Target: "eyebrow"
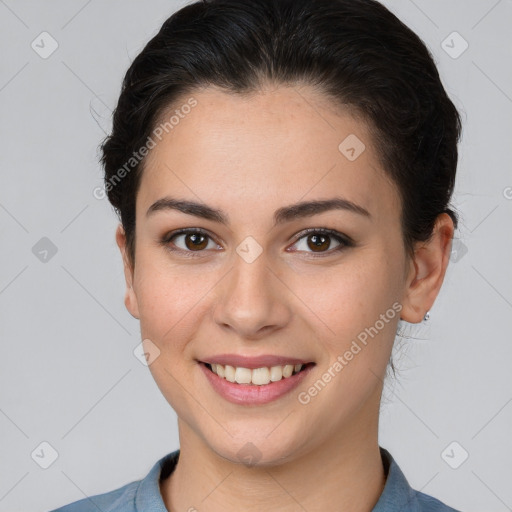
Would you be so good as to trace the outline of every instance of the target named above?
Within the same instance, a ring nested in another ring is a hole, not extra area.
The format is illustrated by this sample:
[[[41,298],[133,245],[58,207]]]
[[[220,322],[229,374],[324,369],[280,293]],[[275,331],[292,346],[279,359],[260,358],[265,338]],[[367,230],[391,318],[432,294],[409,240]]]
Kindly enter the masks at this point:
[[[349,200],[340,197],[336,197],[325,200],[318,200],[302,202],[279,208],[274,214],[274,226],[298,219],[323,213],[332,210],[345,210],[371,219],[371,215],[365,208]],[[213,221],[225,225],[229,225],[229,216],[223,211],[204,204],[189,200],[182,200],[169,197],[165,197],[158,200],[151,205],[146,212],[146,217],[160,211],[175,210],[190,215]]]

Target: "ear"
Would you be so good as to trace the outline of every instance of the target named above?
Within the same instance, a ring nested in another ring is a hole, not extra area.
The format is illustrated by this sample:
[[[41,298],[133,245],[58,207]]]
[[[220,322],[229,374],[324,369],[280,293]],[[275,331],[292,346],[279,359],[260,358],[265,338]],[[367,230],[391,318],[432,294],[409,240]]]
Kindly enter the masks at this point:
[[[406,282],[405,294],[402,303],[401,319],[411,323],[418,323],[422,321],[425,315],[431,308],[441,288],[449,261],[454,230],[453,222],[449,214],[443,213],[437,217],[432,236],[428,242],[419,242],[414,251],[414,255]]]
[[[116,242],[121,252],[123,261],[126,289],[124,302],[127,309],[132,316],[139,319],[139,312],[137,298],[133,288],[134,270],[132,263],[127,251],[126,236],[124,230],[121,224],[119,224],[116,231]]]

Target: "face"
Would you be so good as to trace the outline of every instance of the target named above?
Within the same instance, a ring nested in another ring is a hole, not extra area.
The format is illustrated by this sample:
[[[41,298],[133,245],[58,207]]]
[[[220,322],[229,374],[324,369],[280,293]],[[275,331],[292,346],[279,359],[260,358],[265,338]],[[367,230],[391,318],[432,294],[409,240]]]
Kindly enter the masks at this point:
[[[406,257],[400,224],[400,203],[397,190],[383,173],[366,126],[311,89],[279,87],[249,97],[235,96],[209,87],[192,95],[198,103],[149,152],[136,201],[135,267],[125,264],[127,287],[126,306],[141,322],[141,333],[150,354],[150,370],[159,388],[179,416],[180,434],[229,460],[239,461],[239,451],[252,443],[262,464],[291,460],[335,439],[347,439],[375,429],[382,382],[400,317],[428,306],[428,293],[422,303],[411,307],[410,286],[418,269]],[[270,387],[283,385],[284,378],[249,396],[267,397],[252,403],[247,395],[223,395],[211,382],[221,378],[202,365],[220,355],[253,357],[268,355],[310,363],[292,388],[277,397]],[[338,207],[308,208],[290,208],[293,204],[337,200]],[[211,210],[174,208],[169,200],[194,202]],[[117,241],[124,252],[124,238],[120,228]]]

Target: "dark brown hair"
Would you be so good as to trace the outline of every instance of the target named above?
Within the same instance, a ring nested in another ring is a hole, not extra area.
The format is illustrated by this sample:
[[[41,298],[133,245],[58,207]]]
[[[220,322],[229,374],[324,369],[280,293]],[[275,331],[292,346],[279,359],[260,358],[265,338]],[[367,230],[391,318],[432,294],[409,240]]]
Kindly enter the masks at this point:
[[[144,162],[138,152],[146,143],[158,120],[180,97],[211,85],[239,95],[257,92],[264,83],[281,84],[309,84],[332,100],[353,110],[367,122],[384,169],[399,190],[402,203],[401,217],[404,245],[411,255],[415,241],[426,241],[431,237],[436,217],[443,212],[448,212],[457,228],[457,215],[449,206],[455,180],[461,124],[459,113],[445,92],[431,54],[420,38],[379,2],[371,0],[201,0],[186,6],[171,16],[135,59],[125,75],[119,100],[113,115],[113,130],[101,146],[106,188],[109,200],[119,215],[126,234],[129,256],[135,260],[135,201]]]

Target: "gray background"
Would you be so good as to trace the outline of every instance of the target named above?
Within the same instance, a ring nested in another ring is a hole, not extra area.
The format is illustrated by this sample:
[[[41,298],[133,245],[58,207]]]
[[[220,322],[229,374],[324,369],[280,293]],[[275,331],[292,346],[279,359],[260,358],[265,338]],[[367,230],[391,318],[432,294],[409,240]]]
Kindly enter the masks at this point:
[[[0,74],[1,142],[0,235],[0,332],[2,347],[0,369],[0,511],[43,511],[96,493],[105,492],[144,476],[157,459],[178,447],[175,413],[162,397],[147,368],[132,353],[141,340],[138,324],[124,309],[122,265],[113,237],[117,221],[107,201],[95,198],[92,191],[103,184],[96,146],[109,128],[109,112],[114,108],[124,71],[164,20],[185,2],[157,0],[146,1],[94,0],[52,1],[0,0],[0,36],[2,51]],[[434,55],[448,93],[463,114],[464,131],[454,204],[462,218],[446,280],[427,324],[410,331],[417,339],[404,339],[398,356],[399,380],[386,386],[381,422],[380,444],[391,451],[413,486],[467,512],[512,510],[512,407],[510,322],[512,305],[510,220],[512,208],[511,142],[512,81],[511,0],[389,0],[384,3],[424,40]],[[51,50],[51,41],[38,36],[45,30],[58,42],[57,51],[43,59],[40,52]],[[47,442],[59,455],[46,470],[39,466],[52,463],[52,449],[40,443]],[[460,56],[465,40],[470,46]]]

